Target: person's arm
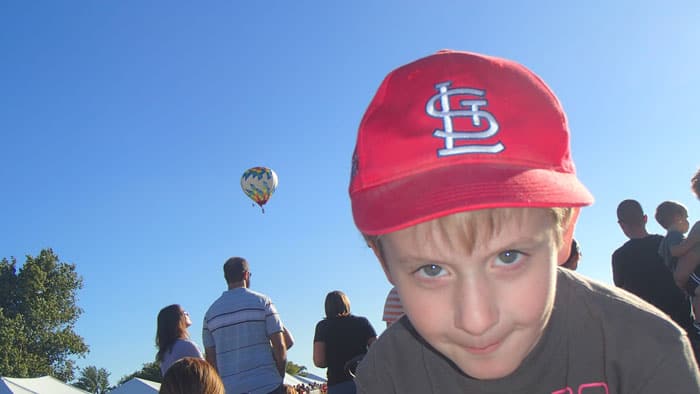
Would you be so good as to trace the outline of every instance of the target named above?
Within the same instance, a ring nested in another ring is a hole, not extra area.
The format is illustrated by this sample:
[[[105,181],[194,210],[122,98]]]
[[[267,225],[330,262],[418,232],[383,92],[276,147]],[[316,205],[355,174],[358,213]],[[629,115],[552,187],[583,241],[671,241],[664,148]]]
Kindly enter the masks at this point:
[[[272,351],[274,359],[275,359],[278,371],[283,378],[285,375],[287,359],[286,348],[283,330],[272,334],[269,338],[272,346]]]
[[[693,226],[689,233],[687,238],[678,243],[671,246],[670,247],[671,254],[676,257],[679,257],[686,254],[693,247],[700,242],[700,222],[696,222]]]
[[[612,267],[613,279],[614,283],[617,287],[624,288],[624,276],[622,272],[620,259],[617,253],[613,253],[612,258]]]
[[[203,346],[205,350],[205,355],[204,357],[207,362],[214,367],[214,369],[218,371],[216,355],[216,350],[214,338],[208,328],[207,318],[205,317],[203,321],[202,332],[202,336]]]
[[[653,394],[662,392],[671,394],[700,393],[700,376],[698,373],[698,366],[694,357],[692,347],[685,336],[679,343],[671,343],[657,361],[654,362],[653,373],[648,374],[644,379],[638,381],[641,386],[633,392],[639,394]]]
[[[367,343],[367,347],[371,346],[373,342],[375,342],[377,340],[377,336],[373,336],[369,338]]]
[[[218,372],[216,353],[216,347],[206,347],[205,350],[205,360],[211,364],[214,368]]]
[[[371,324],[368,319],[364,318],[363,318],[365,326],[366,334],[368,339],[367,342],[368,349],[370,345],[377,339],[377,335],[376,332]]]
[[[313,349],[313,361],[315,366],[319,368],[327,368],[326,355],[326,346],[325,342],[314,342]]]
[[[680,257],[686,254],[688,251],[693,245],[685,240],[680,243],[679,244],[670,246],[670,250],[671,254],[675,257]]]
[[[291,333],[287,328],[286,326],[283,327],[283,331],[286,347],[288,351],[294,344],[294,339]]]

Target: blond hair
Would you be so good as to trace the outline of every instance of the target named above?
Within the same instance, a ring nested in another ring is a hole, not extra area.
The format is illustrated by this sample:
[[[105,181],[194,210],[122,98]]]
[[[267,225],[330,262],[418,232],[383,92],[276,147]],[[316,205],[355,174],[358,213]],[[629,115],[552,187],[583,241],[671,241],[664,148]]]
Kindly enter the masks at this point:
[[[573,214],[573,208],[493,208],[463,212],[456,214],[448,215],[435,219],[437,230],[446,234],[453,231],[457,228],[465,234],[475,234],[466,239],[463,246],[469,254],[473,251],[479,236],[485,236],[494,237],[503,224],[520,216],[527,210],[542,210],[550,212],[555,232],[555,244],[558,249],[563,241],[564,230],[569,227]],[[384,258],[380,240],[382,235],[363,235],[368,245],[376,245],[383,260]]]

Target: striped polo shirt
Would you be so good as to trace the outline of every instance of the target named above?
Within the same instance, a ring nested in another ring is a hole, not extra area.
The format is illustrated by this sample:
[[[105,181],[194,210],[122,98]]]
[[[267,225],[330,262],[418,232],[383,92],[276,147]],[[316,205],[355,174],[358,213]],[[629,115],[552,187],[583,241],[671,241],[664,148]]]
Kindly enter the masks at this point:
[[[211,306],[205,314],[203,326],[203,343],[205,347],[216,347],[217,368],[226,388],[227,394],[243,393],[258,394],[267,394],[282,384],[283,378],[279,373],[273,356],[269,337],[273,334],[282,331],[282,324],[277,311],[270,298],[263,294],[244,288],[236,288],[224,292]]]
[[[402,304],[400,300],[399,296],[395,287],[391,289],[391,290],[387,296],[384,307],[383,317],[383,321],[387,322],[387,325],[391,325],[395,322],[404,314]]]

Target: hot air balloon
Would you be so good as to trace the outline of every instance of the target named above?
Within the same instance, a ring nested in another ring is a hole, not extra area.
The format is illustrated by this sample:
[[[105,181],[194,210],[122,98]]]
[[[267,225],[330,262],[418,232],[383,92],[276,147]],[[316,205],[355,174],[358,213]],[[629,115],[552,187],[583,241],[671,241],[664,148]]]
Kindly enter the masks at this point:
[[[278,179],[277,175],[272,169],[265,167],[254,167],[245,171],[241,178],[241,187],[246,195],[261,207],[263,214],[265,205],[276,189],[278,184]]]

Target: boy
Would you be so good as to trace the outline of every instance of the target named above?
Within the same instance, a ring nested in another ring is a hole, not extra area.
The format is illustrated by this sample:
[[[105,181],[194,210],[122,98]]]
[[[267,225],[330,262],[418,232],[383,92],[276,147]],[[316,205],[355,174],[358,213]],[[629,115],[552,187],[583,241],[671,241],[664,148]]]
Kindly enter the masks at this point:
[[[406,315],[387,329],[375,342],[358,368],[356,380],[358,393],[637,393],[699,393],[700,378],[685,334],[661,312],[637,298],[585,278],[571,271],[556,268],[566,260],[579,207],[591,204],[594,199],[576,177],[570,154],[567,121],[555,96],[540,78],[519,64],[502,59],[464,52],[442,51],[394,70],[384,79],[360,124],[353,160],[350,193],[355,223],[375,252],[389,281],[397,287]]]
[[[660,243],[658,253],[663,258],[666,265],[673,273],[677,285],[686,292],[691,299],[695,316],[694,326],[700,335],[700,296],[700,268],[698,264],[700,259],[694,246],[698,237],[698,222],[690,233],[688,239],[684,239],[684,234],[689,231],[688,213],[684,205],[674,201],[664,201],[656,208],[655,218],[662,227],[667,230],[667,234]]]

